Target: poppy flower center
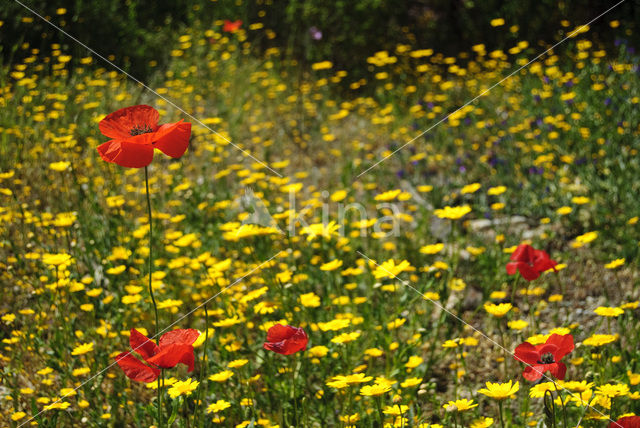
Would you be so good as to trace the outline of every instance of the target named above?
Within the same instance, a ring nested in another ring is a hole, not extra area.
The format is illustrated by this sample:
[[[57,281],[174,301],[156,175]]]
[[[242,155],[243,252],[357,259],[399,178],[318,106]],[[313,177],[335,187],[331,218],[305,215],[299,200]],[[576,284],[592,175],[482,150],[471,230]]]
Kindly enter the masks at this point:
[[[145,124],[146,125],[137,125],[133,127],[130,131],[130,135],[133,136],[149,133],[153,132],[153,130],[150,126]]]
[[[551,364],[555,362],[554,357],[552,353],[548,352],[548,353],[543,354],[540,359],[540,363],[543,364]]]

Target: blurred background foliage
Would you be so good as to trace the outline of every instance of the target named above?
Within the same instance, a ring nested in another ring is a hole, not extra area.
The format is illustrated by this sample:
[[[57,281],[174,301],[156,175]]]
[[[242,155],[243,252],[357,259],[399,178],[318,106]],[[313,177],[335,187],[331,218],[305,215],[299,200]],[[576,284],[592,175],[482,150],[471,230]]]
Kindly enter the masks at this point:
[[[250,24],[262,24],[267,31],[248,31],[249,41],[257,48],[281,47],[293,59],[304,65],[323,60],[329,60],[356,76],[365,72],[368,65],[361,60],[376,51],[395,48],[398,44],[408,43],[414,46],[433,49],[445,55],[456,55],[479,43],[485,44],[488,50],[509,48],[519,41],[526,40],[533,46],[550,46],[578,26],[591,20],[617,2],[606,0],[352,0],[256,0],[181,0],[153,2],[135,0],[100,2],[85,0],[22,0],[24,4],[139,78],[144,79],[157,67],[166,64],[169,54],[168,44],[174,32],[185,26],[211,28],[212,23],[223,20],[242,20],[245,28]],[[28,54],[29,49],[40,49],[58,42],[63,50],[77,56],[87,55],[86,50],[35,16],[17,2],[7,0],[2,7],[2,61],[11,63]],[[633,31],[635,23],[640,22],[640,0],[627,0],[591,26],[594,40],[609,44],[622,36],[633,46],[637,45],[638,32]],[[617,19],[628,32],[621,35],[606,24]],[[493,28],[499,19],[505,20],[498,28]]]

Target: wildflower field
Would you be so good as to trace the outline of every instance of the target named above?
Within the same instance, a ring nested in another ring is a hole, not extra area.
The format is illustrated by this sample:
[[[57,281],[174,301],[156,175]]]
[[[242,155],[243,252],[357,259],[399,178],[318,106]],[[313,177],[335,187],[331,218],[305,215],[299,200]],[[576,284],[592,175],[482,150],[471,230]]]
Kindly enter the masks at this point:
[[[2,63],[0,90],[0,425],[59,427],[526,427],[640,427],[640,343],[638,282],[640,150],[640,57],[626,40],[633,30],[603,17],[617,41],[606,46],[593,40],[588,26],[566,21],[562,46],[534,45],[518,39],[518,29],[498,18],[490,22],[494,31],[514,34],[511,49],[490,51],[481,42],[457,56],[441,55],[435,47],[400,44],[393,49],[361,53],[362,73],[356,77],[327,60],[303,66],[279,48],[255,49],[250,40],[272,40],[276,34],[260,22],[242,22],[231,17],[181,30],[167,48],[172,60],[143,84],[93,53],[78,58],[56,44],[48,52],[23,44],[15,47],[19,61]],[[25,12],[20,22],[25,33],[36,18]]]

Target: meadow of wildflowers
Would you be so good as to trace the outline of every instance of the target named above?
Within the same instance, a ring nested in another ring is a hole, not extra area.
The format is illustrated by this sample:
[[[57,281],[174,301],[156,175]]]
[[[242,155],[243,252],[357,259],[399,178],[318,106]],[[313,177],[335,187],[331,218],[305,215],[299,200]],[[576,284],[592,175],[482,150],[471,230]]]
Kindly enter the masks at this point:
[[[603,47],[591,39],[588,26],[566,22],[567,42],[527,64],[546,48],[522,41],[505,51],[490,51],[481,43],[453,58],[429,47],[398,44],[394,50],[364,53],[361,62],[370,75],[355,79],[327,59],[303,69],[280,49],[270,48],[257,55],[247,36],[277,37],[261,23],[229,18],[176,33],[168,68],[156,72],[145,88],[95,56],[73,57],[57,44],[48,55],[23,43],[22,62],[3,64],[0,79],[0,370],[0,426],[355,427],[637,427],[640,393],[638,268],[640,167],[639,56],[625,40],[632,30],[611,20],[617,43]],[[518,32],[496,19],[493,31]]]

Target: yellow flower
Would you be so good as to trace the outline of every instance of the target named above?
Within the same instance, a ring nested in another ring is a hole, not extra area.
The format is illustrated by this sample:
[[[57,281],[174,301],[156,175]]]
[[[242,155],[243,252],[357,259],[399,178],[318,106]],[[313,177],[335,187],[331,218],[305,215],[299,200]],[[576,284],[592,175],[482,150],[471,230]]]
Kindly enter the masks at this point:
[[[618,338],[618,335],[602,334],[594,334],[583,341],[583,344],[589,346],[601,346],[615,342]]]
[[[223,382],[227,380],[233,376],[234,374],[235,373],[229,370],[223,370],[223,371],[210,375],[208,379],[214,382]]]
[[[397,197],[402,193],[402,190],[398,189],[394,189],[396,190],[391,190],[375,196],[374,199],[376,201],[389,201],[393,200]]]
[[[575,238],[575,244],[577,244],[577,246],[581,246],[585,244],[589,243],[595,240],[598,236],[598,232],[594,231],[592,232],[588,232]]]
[[[320,269],[324,271],[332,271],[342,266],[344,261],[336,259],[330,262],[326,263],[325,263],[320,266]]]
[[[367,396],[378,396],[383,394],[391,390],[391,385],[382,385],[376,384],[374,385],[367,385],[363,386],[360,390],[360,395]]]
[[[490,25],[493,27],[496,27],[501,26],[505,24],[505,20],[502,18],[495,18],[490,21]]]
[[[406,368],[412,369],[418,367],[424,361],[422,357],[418,356],[411,356],[408,361],[405,365]]]
[[[126,266],[124,265],[120,265],[115,267],[107,269],[106,272],[107,274],[116,275],[120,274],[126,270]]]
[[[42,260],[45,264],[53,266],[57,266],[69,263],[72,259],[71,255],[64,253],[58,254],[43,254]]]
[[[339,202],[343,200],[344,200],[347,195],[347,192],[344,190],[338,190],[331,195],[330,198],[333,202]]]
[[[555,391],[556,387],[553,382],[543,382],[532,386],[529,391],[529,396],[532,398],[543,398],[547,391],[551,391],[551,392]]]
[[[481,184],[476,182],[468,185],[466,185],[461,189],[460,193],[463,194],[469,194],[474,193],[481,188]]]
[[[350,333],[344,333],[337,336],[331,339],[332,344],[333,343],[340,344],[351,342],[355,340],[360,337],[361,333],[359,332],[352,332]]]
[[[346,328],[351,324],[351,320],[347,318],[343,318],[341,319],[335,319],[331,321],[323,323],[323,322],[318,323],[318,327],[323,331],[337,331]]]
[[[324,61],[320,62],[312,64],[311,68],[314,70],[323,70],[330,69],[333,67],[333,63],[329,61]]]
[[[365,383],[373,380],[373,376],[367,376],[363,373],[356,373],[358,374],[346,375],[348,376],[339,375],[332,377],[331,380],[326,383],[329,386],[346,384],[347,385],[357,384],[361,383]]]
[[[189,378],[188,380],[175,382],[168,391],[171,398],[176,398],[181,395],[189,396],[198,386],[199,382]]]
[[[381,350],[376,348],[369,348],[364,351],[364,354],[370,357],[379,357],[383,355],[385,353]]]
[[[512,303],[503,303],[497,304],[489,303],[485,303],[484,308],[487,312],[499,318],[507,314],[512,308]]]
[[[320,297],[311,291],[310,293],[306,293],[299,296],[299,298],[300,304],[306,307],[316,307],[320,306]]]
[[[576,196],[571,199],[571,202],[575,204],[580,205],[586,204],[590,202],[590,200],[588,197],[582,196]]]
[[[487,428],[491,426],[494,422],[494,419],[489,417],[482,417],[482,418],[475,420],[471,423],[470,428]]]
[[[455,411],[459,412],[471,409],[478,406],[478,404],[473,402],[473,400],[463,399],[458,399],[460,400],[450,401],[442,406],[447,412],[451,412]]]
[[[247,359],[239,359],[229,362],[227,365],[228,368],[237,368],[241,367],[245,365],[249,362]]]
[[[401,416],[407,412],[410,406],[397,404],[396,405],[390,406],[386,406],[383,411],[384,414],[386,414],[394,416]]]
[[[307,241],[311,241],[317,237],[324,237],[325,239],[329,239],[333,236],[337,236],[337,231],[341,227],[337,225],[335,221],[332,221],[325,225],[322,223],[313,224],[305,227],[300,231],[301,235],[307,235]]]
[[[527,327],[528,326],[528,322],[524,320],[512,320],[514,321],[509,321],[507,324],[509,328],[516,330],[521,330]]]
[[[626,260],[625,258],[618,258],[620,259],[616,259],[606,264],[605,263],[605,268],[608,269],[614,269],[621,266],[625,264]]]
[[[72,356],[77,356],[85,354],[94,350],[94,346],[93,342],[88,342],[90,343],[79,344],[81,345],[76,346],[72,352]]]
[[[50,169],[58,172],[65,171],[70,166],[70,162],[62,161],[58,162],[50,163],[49,166]]]
[[[471,208],[468,204],[463,206],[454,207],[446,206],[442,209],[436,209],[433,214],[440,218],[447,219],[455,220],[461,218],[470,212],[471,212]]]
[[[403,382],[400,384],[402,388],[409,388],[415,386],[416,386],[422,383],[422,378],[416,377],[412,377],[414,378],[408,378]]]
[[[478,247],[468,246],[465,248],[471,255],[476,256],[483,254],[486,250],[486,248],[484,247]]]
[[[281,233],[278,229],[273,227],[262,227],[257,225],[251,224],[243,224],[236,229],[232,230],[226,232],[222,234],[224,240],[231,241],[237,241],[240,239],[250,237],[268,235]]]
[[[327,355],[329,350],[327,347],[320,345],[319,346],[315,346],[307,350],[307,354],[308,353],[310,357],[321,358]]]
[[[455,340],[450,339],[448,340],[446,340],[442,345],[443,348],[449,349],[458,347],[458,343],[456,338]]]
[[[517,380],[513,385],[511,380],[506,383],[498,383],[486,382],[486,388],[481,388],[478,392],[489,397],[499,400],[505,399],[510,397],[514,395],[519,389],[519,383]]]
[[[222,411],[232,406],[231,405],[230,403],[224,400],[218,400],[218,401],[209,405],[206,410],[207,413],[217,413]]]
[[[623,314],[624,310],[620,308],[616,307],[599,307],[594,310],[594,311],[597,315],[605,317],[618,317],[618,316]]]
[[[630,393],[629,388],[626,384],[606,384],[600,386],[596,388],[596,394],[604,397],[611,398],[628,395]]]
[[[11,415],[11,420],[13,421],[17,421],[25,417],[27,413],[23,412],[19,411],[20,412],[16,412]]]
[[[67,402],[58,401],[44,407],[43,409],[44,411],[58,409],[64,410],[68,408],[71,404]]]
[[[439,252],[444,248],[444,244],[442,243],[435,243],[437,244],[432,244],[421,247],[419,251],[423,254],[429,254],[429,255],[438,253]]]
[[[574,210],[570,207],[568,206],[565,206],[561,207],[556,210],[557,214],[561,215],[565,215],[569,214]]]
[[[501,194],[505,192],[507,188],[505,187],[507,186],[495,186],[497,187],[492,187],[488,189],[487,194],[496,196]]]
[[[373,272],[376,279],[387,278],[393,279],[402,272],[408,270],[412,268],[408,261],[404,260],[396,264],[394,260],[390,259],[377,266],[374,272]]]

